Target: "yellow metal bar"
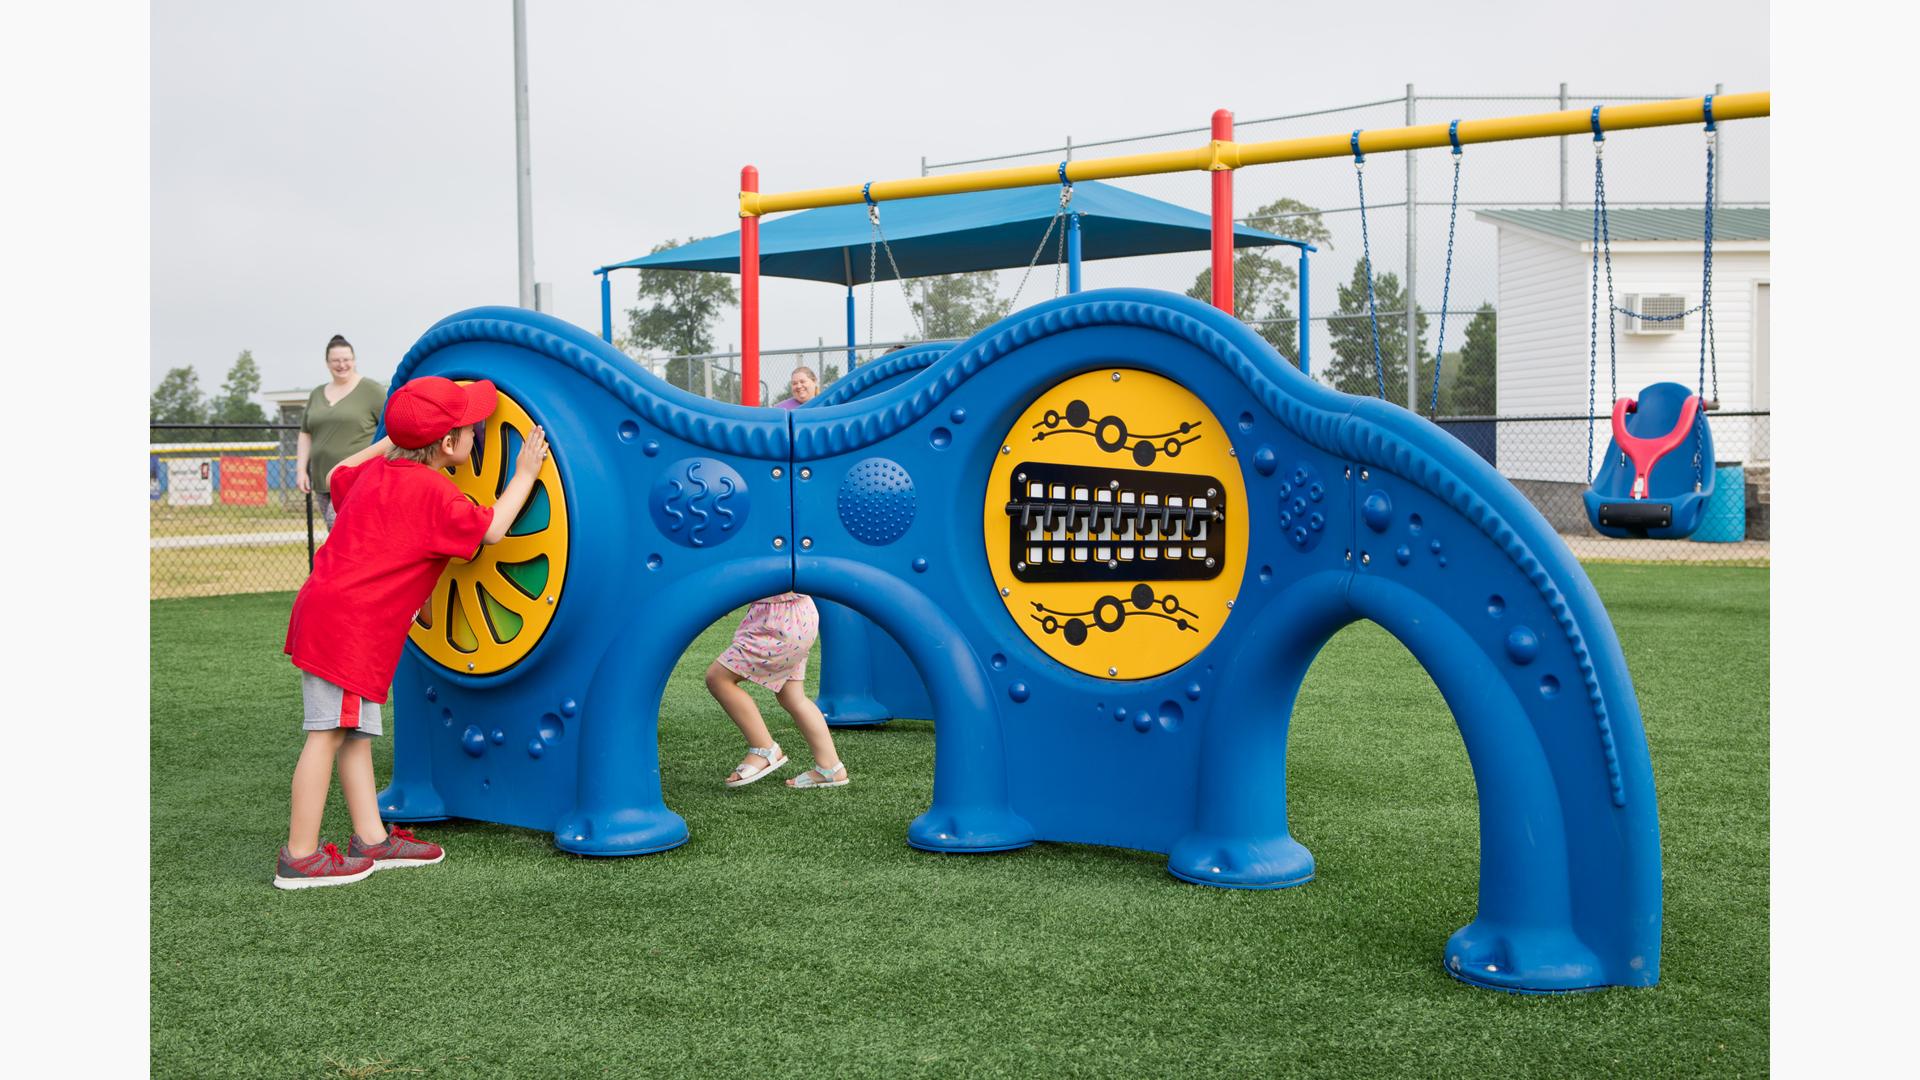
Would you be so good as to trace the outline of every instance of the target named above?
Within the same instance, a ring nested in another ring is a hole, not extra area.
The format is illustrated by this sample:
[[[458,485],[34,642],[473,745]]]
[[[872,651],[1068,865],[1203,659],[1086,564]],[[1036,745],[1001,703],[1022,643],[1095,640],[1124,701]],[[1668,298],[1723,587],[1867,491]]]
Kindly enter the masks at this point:
[[[1350,133],[1251,143],[1215,141],[1193,149],[1077,160],[1067,164],[1067,178],[1074,181],[1108,179],[1187,171],[1215,171],[1262,164],[1350,156]],[[1058,165],[1032,165],[871,183],[869,191],[874,202],[927,196],[1055,184],[1059,182]],[[1591,133],[1590,109],[1460,122],[1458,134],[1463,144],[1587,134]],[[1603,132],[1653,127],[1704,123],[1703,97],[1607,106],[1600,111]],[[741,217],[828,206],[858,204],[865,201],[863,184],[783,193],[740,192]],[[1364,154],[1450,146],[1447,123],[1363,131],[1359,143]],[[1713,103],[1715,122],[1770,116],[1770,91],[1716,95]]]

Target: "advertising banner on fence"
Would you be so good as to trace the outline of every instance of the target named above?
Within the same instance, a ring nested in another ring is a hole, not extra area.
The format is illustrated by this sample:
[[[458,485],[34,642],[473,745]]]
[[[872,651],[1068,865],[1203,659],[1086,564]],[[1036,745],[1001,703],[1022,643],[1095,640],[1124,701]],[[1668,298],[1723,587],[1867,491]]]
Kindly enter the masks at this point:
[[[212,461],[208,459],[171,459],[166,462],[168,478],[168,500],[171,505],[182,506],[211,506],[213,501]]]
[[[267,502],[267,464],[265,459],[227,456],[220,459],[219,476],[220,500],[223,504],[234,505],[265,506]]]

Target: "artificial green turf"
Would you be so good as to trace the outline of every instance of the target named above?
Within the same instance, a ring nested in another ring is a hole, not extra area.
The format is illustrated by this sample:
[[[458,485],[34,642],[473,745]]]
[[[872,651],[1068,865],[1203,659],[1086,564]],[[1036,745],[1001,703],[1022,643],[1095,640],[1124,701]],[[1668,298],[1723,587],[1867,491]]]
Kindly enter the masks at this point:
[[[419,828],[450,851],[447,863],[341,888],[284,893],[269,886],[300,734],[298,681],[280,653],[287,594],[152,603],[152,1069],[157,1076],[517,1076],[766,1074],[899,1075],[1762,1075],[1768,1070],[1768,574],[1765,570],[1592,566],[1625,648],[1652,745],[1665,858],[1665,932],[1661,986],[1528,998],[1469,988],[1441,972],[1442,943],[1475,912],[1477,809],[1465,751],[1433,685],[1399,644],[1370,624],[1342,631],[1312,670],[1299,697],[1288,763],[1292,832],[1316,854],[1318,878],[1303,888],[1260,893],[1190,887],[1168,876],[1161,856],[1055,843],[989,856],[938,856],[908,849],[903,830],[931,797],[932,724],[912,721],[837,736],[856,783],[845,789],[793,793],[774,779],[734,792],[719,786],[742,744],[699,680],[733,625],[718,623],[691,645],[660,709],[666,799],[693,827],[689,845],[654,857],[590,861],[557,852],[547,834],[468,822]],[[806,761],[790,721],[761,693],[775,736]],[[336,792],[325,832],[345,845],[346,815]],[[386,777],[392,741],[379,740],[376,770]]]

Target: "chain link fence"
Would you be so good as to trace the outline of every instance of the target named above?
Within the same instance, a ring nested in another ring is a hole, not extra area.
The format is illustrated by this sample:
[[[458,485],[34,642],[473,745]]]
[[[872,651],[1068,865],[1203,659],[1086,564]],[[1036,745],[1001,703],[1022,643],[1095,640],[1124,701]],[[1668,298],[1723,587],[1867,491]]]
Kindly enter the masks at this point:
[[[296,469],[297,425],[206,425],[150,424],[150,599],[295,590],[306,580],[313,548],[326,537],[325,526],[311,497],[299,490]]]

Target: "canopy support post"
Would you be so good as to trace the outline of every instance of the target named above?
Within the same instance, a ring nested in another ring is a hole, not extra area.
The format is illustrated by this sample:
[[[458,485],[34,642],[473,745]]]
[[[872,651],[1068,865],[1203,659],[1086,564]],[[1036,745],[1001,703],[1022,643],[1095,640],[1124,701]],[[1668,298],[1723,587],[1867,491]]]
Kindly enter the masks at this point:
[[[1299,370],[1306,375],[1311,375],[1309,355],[1310,335],[1310,305],[1308,248],[1301,247],[1298,256],[1298,348]]]
[[[1229,168],[1220,167],[1211,172],[1212,219],[1211,248],[1212,270],[1212,302],[1215,307],[1229,314],[1234,312],[1234,288],[1233,269],[1234,241],[1232,202],[1233,171]],[[1230,143],[1233,138],[1233,113],[1221,108],[1212,115],[1212,139],[1217,143]]]
[[[604,269],[596,272],[600,278],[601,324],[601,337],[609,344],[613,344],[610,286],[610,273]]]
[[[1081,241],[1080,215],[1078,211],[1068,214],[1067,231],[1068,273],[1068,294],[1077,294],[1081,289]]]
[[[760,372],[759,245],[758,216],[742,216],[740,253],[742,342],[741,404],[751,406],[760,405]],[[758,169],[748,164],[741,170],[741,189],[743,193],[758,193]]]

